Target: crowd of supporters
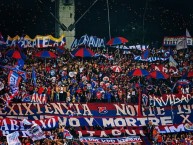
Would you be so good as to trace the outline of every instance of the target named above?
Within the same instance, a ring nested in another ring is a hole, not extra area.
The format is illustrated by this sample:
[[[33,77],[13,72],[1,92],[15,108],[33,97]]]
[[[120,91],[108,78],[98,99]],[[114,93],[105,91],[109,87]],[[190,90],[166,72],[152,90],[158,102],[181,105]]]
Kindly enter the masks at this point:
[[[171,67],[168,60],[164,61],[161,60],[152,62],[134,61],[133,56],[136,55],[141,55],[142,52],[138,50],[132,50],[128,53],[123,53],[123,50],[119,51],[112,49],[94,49],[93,51],[98,54],[102,54],[96,57],[88,58],[78,58],[72,57],[70,50],[65,50],[62,54],[58,52],[58,57],[55,59],[46,59],[36,58],[34,55],[38,50],[34,48],[29,48],[22,51],[27,55],[27,58],[23,69],[27,74],[27,81],[22,80],[19,90],[19,94],[11,102],[25,102],[26,100],[30,101],[30,96],[35,93],[39,94],[45,94],[47,102],[64,102],[68,103],[96,102],[121,102],[134,104],[138,104],[138,88],[141,88],[142,92],[146,94],[153,94],[157,96],[164,94],[174,93],[175,94],[186,94],[193,93],[192,78],[186,76],[187,73],[193,71],[193,50],[189,48],[176,51],[175,48],[165,48],[161,47],[156,49],[154,48],[150,49],[150,56],[163,57],[164,53],[163,52],[169,49],[172,53],[175,60],[178,64],[175,72],[166,71],[165,73],[169,75],[169,78],[165,80],[159,80],[148,77],[137,77],[127,74],[132,70],[139,68],[148,70],[150,72],[156,70],[151,65],[162,65],[169,70]],[[187,144],[191,144],[192,140],[192,134],[177,134],[161,135],[158,133],[152,138],[161,145],[160,141],[168,145]],[[9,94],[10,90],[7,79],[8,78],[9,70],[1,67],[0,72],[0,81],[3,88],[0,92],[2,98],[6,93]],[[18,61],[11,58],[7,58],[6,53],[7,49],[1,51],[1,65],[12,66]],[[187,79],[190,83],[183,85],[174,85],[181,78]],[[121,72],[114,72],[110,67],[115,65],[121,67]],[[32,69],[34,68],[36,75],[36,82],[32,81]],[[24,145],[30,140],[26,138],[21,140]],[[51,141],[45,140],[46,144],[50,144]],[[55,141],[61,141],[57,139],[58,135],[56,135]],[[52,47],[51,50],[57,52]],[[57,132],[52,132],[53,136]],[[58,143],[52,142],[52,144],[60,144]],[[5,58],[8,62],[4,62]],[[39,145],[39,142],[35,143]]]
[[[121,50],[119,54],[110,50],[106,51],[95,51],[99,54],[103,53],[105,55],[110,56],[114,59],[108,59],[103,56],[86,59],[87,58],[72,58],[69,51],[66,51],[56,59],[48,59],[46,60],[37,58],[34,55],[37,50],[31,49],[25,50],[28,58],[25,62],[23,70],[27,72],[27,82],[22,81],[20,85],[20,92],[14,101],[22,102],[29,95],[34,93],[45,94],[48,102],[58,101],[73,102],[118,102],[137,103],[138,99],[138,87],[142,88],[142,92],[146,94],[153,94],[160,97],[162,94],[173,93],[183,93],[187,94],[192,92],[192,77],[187,78],[191,83],[187,85],[179,85],[174,88],[175,83],[187,73],[193,70],[192,62],[193,58],[191,57],[193,53],[192,49],[176,51],[175,49],[172,50],[174,55],[173,56],[178,65],[176,67],[176,72],[164,72],[170,76],[167,80],[159,80],[146,77],[141,77],[129,76],[128,73],[132,70],[139,68],[145,69],[150,72],[155,70],[154,65],[162,65],[169,70],[172,66],[169,65],[168,60],[164,61],[146,62],[133,60],[133,54],[140,54],[141,52],[137,50],[132,51],[130,54],[122,54]],[[8,93],[10,88],[7,84],[7,78],[9,71],[5,69],[0,69],[1,73],[0,80],[5,86],[3,90],[1,90],[1,95]],[[32,67],[35,70],[37,79],[35,86],[31,79]],[[115,65],[120,66],[122,70],[119,72],[114,72],[110,67]],[[150,54],[158,57],[164,55],[158,52],[164,48],[161,48],[156,50],[155,54]],[[5,65],[12,66],[17,61],[11,58],[10,61]],[[1,52],[3,58],[5,55]]]

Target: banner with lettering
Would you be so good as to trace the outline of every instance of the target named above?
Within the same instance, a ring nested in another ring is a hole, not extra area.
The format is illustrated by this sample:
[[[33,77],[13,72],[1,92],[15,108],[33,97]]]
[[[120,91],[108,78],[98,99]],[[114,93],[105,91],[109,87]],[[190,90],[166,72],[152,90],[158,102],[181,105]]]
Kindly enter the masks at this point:
[[[193,38],[189,37],[182,36],[178,36],[176,37],[164,37],[163,41],[163,45],[166,46],[176,46],[178,40],[179,41],[186,39],[187,43],[187,45],[192,46],[193,44]]]
[[[123,49],[124,51],[131,50],[135,50],[144,51],[148,49],[149,49],[149,45],[135,45],[129,46],[122,45],[118,46],[112,46],[119,49]]]
[[[64,47],[66,44],[66,39],[64,35],[60,35],[62,36],[59,38],[55,38],[51,35],[44,36],[38,35],[33,39],[31,38],[27,35],[23,37],[19,37],[18,35],[12,38],[9,35],[6,42],[9,47],[16,47],[16,46],[20,48],[38,48],[55,47]]]
[[[38,118],[37,118],[34,120],[27,120],[28,122],[32,124],[36,124],[36,127],[34,125],[33,127],[30,125],[25,123],[22,118],[27,118],[25,117],[18,117],[22,119],[13,119],[9,116],[11,118],[8,118],[0,119],[0,130],[2,130],[4,135],[6,135],[11,133],[17,131],[19,132],[19,136],[23,136],[25,137],[30,136],[34,137],[34,139],[38,137],[35,137],[40,135],[41,131],[40,129],[44,130],[44,131],[48,130],[52,130],[53,129],[58,128],[59,124],[59,119],[58,117],[54,117],[43,119],[38,120]],[[36,128],[38,129],[33,129]],[[36,130],[37,132],[34,131]],[[37,135],[38,133],[39,135]]]
[[[43,94],[33,93],[32,95],[28,94],[25,92],[21,92],[17,93],[16,91],[16,94],[10,94],[6,93],[2,95],[1,94],[1,99],[2,99],[6,102],[7,102],[6,100],[12,101],[10,100],[14,98],[14,97],[21,98],[22,98],[22,102],[27,103],[31,102],[32,103],[46,104],[47,102],[47,97],[49,97],[45,94]],[[3,84],[2,86],[0,81],[0,89],[1,91],[1,86],[4,87]],[[15,89],[14,90],[18,90],[18,87],[15,88],[14,86]],[[13,89],[13,85],[12,88]]]
[[[153,57],[143,58],[142,56],[136,55],[132,55],[134,56],[134,60],[139,61],[153,62],[156,61],[165,61],[169,59],[167,58],[157,57]]]
[[[80,136],[91,136],[100,137],[104,137],[115,136],[113,137],[122,136],[137,136],[135,135],[147,136],[147,130],[145,126],[138,127],[132,126],[134,127],[115,127],[111,129],[107,129],[103,130],[99,129],[95,130],[88,128],[85,130],[77,129],[76,133]],[[157,126],[158,130],[161,134],[171,133],[184,132],[192,132],[193,130],[193,125],[190,123],[184,123],[186,124],[172,125],[167,125]]]
[[[30,101],[25,101],[27,102],[31,102],[35,103],[46,104],[47,102],[47,98],[46,94],[43,94],[33,93],[31,97],[30,95]]]
[[[153,64],[152,63],[151,68],[157,71],[160,71],[165,73],[174,74],[179,74],[179,70],[175,67],[166,67],[163,65],[162,64],[158,65]]]
[[[72,44],[71,46],[72,50],[73,48],[77,48],[77,47],[82,45],[87,46],[93,48],[105,48],[105,39],[99,38],[95,36],[82,35],[80,39],[75,39]]]
[[[149,101],[148,105],[151,106],[163,107],[164,106],[178,105],[182,104],[181,105],[193,104],[193,94],[163,94],[162,96],[158,96],[152,95],[142,94],[142,97],[146,96],[146,99],[147,97]]]
[[[80,141],[84,143],[84,142],[89,143],[96,143],[111,144],[118,144],[129,143],[138,142],[142,142],[141,138],[139,137],[141,136],[128,136],[130,137],[115,138],[105,138],[89,137],[82,137],[81,136]]]
[[[34,120],[42,126],[44,130],[52,128],[57,125],[57,121],[51,118],[58,117],[58,123],[67,127],[73,127],[78,128],[82,126],[91,127],[100,125],[101,127],[108,128],[115,128],[124,127],[122,128],[129,127],[130,130],[132,130],[132,126],[142,130],[142,132],[137,132],[144,135],[143,128],[147,123],[150,119],[153,123],[153,124],[160,127],[167,126],[165,129],[166,131],[165,133],[175,132],[184,131],[189,132],[192,128],[192,124],[186,124],[193,122],[193,105],[186,104],[186,105],[163,106],[161,107],[142,107],[142,116],[139,117],[138,112],[138,105],[121,104],[113,103],[82,103],[84,104],[76,103],[48,103],[44,104],[34,103],[12,103],[7,106],[6,110],[0,110],[0,116],[7,119],[0,119],[0,129],[3,131],[15,131],[20,130],[24,128],[22,124],[18,121],[25,118],[30,120]],[[178,126],[174,126],[172,132],[169,127],[174,124]],[[7,118],[14,118],[14,120],[10,120]],[[78,132],[80,137],[82,132]],[[51,120],[44,121],[46,118]]]

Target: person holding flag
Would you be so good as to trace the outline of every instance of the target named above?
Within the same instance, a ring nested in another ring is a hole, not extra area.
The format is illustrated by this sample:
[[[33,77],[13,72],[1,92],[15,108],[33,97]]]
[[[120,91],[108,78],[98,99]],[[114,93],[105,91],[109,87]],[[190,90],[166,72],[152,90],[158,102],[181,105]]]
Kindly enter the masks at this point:
[[[69,131],[70,130],[65,129],[65,126],[59,125],[59,131],[58,135],[60,139],[62,139],[64,143],[68,140],[72,140],[73,138],[73,137]]]
[[[33,86],[36,87],[36,73],[34,67],[32,69],[32,74],[31,78],[32,76]]]
[[[21,58],[20,61],[19,59],[15,66],[11,67],[12,66],[0,66],[0,67],[4,69],[8,69],[9,70],[8,79],[8,85],[10,89],[10,90],[9,94],[8,92],[4,99],[5,104],[3,106],[4,110],[7,106],[12,100],[13,99],[19,94],[19,85],[21,81],[21,79],[23,79],[25,83],[26,81],[26,72],[22,70],[24,66],[24,62]]]

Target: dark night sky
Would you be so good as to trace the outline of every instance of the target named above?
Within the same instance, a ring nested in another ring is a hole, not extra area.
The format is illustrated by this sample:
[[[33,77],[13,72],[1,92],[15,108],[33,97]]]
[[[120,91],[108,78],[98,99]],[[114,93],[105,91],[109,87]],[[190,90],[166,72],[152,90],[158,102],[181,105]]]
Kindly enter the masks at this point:
[[[185,29],[187,28],[193,36],[193,0],[147,0],[147,8],[145,18],[144,33],[143,32],[143,17],[145,9],[146,4],[146,0],[109,0],[110,13],[111,27],[111,33],[112,37],[121,36],[126,37],[130,43],[141,43],[143,35],[144,34],[145,43],[158,41],[161,42],[164,36],[176,36],[185,34]],[[0,9],[0,30],[4,36],[10,35],[11,36],[26,34],[33,38],[37,34],[43,35],[50,34],[54,35],[54,19],[49,15],[49,11],[55,13],[55,4],[54,0],[40,0],[44,3],[44,7],[36,0],[1,0]],[[97,2],[83,18],[77,23],[76,28],[76,36],[79,37],[84,34],[94,35],[100,37],[105,37],[108,41],[108,32],[107,9],[106,0],[98,0]],[[76,19],[78,19],[95,0],[75,0],[76,8]]]

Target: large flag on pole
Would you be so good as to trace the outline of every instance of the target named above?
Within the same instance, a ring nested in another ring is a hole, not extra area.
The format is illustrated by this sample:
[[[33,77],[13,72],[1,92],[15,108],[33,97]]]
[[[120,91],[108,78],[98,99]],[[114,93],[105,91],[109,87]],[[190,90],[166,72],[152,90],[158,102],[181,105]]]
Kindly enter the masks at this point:
[[[176,67],[178,64],[170,54],[169,61],[169,65],[172,66]]]
[[[179,39],[177,40],[176,49],[179,50],[183,49],[187,49],[187,42],[186,38],[182,38],[184,39]]]
[[[40,140],[46,138],[46,137],[40,126],[37,124],[33,124],[30,129],[27,130],[28,133],[30,137],[33,141]]]
[[[191,36],[187,28],[186,29],[186,37],[191,37]]]

